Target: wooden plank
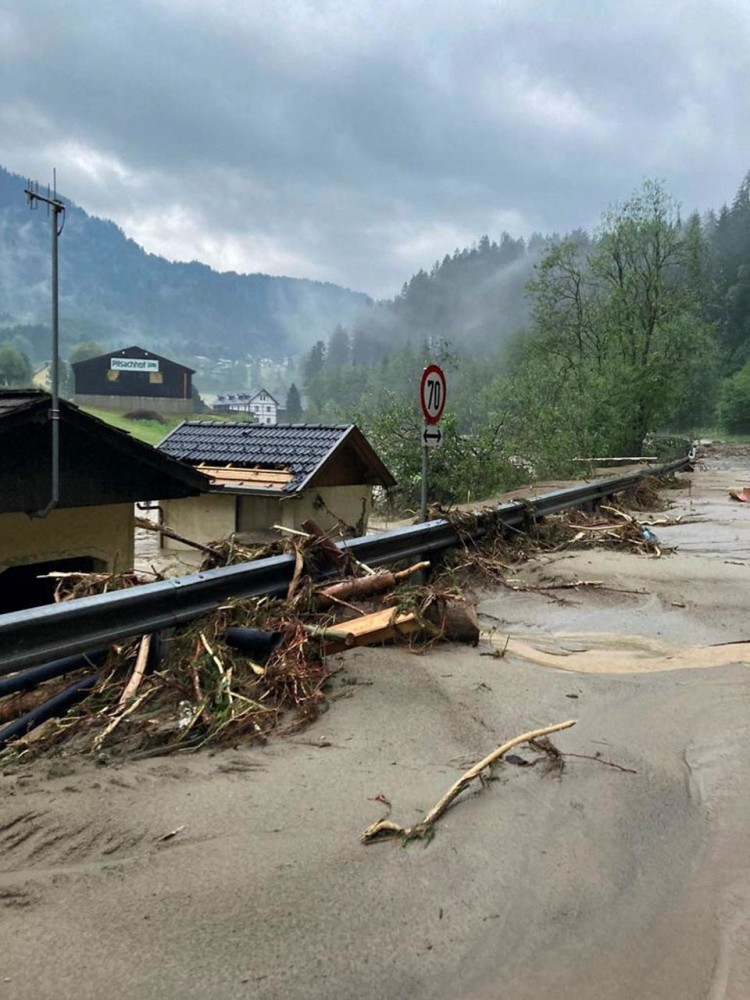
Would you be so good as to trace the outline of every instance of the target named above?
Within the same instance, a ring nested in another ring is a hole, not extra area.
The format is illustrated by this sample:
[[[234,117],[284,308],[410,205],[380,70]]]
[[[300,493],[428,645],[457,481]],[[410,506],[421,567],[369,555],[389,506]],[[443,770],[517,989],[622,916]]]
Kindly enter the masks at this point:
[[[235,467],[222,467],[212,466],[201,463],[198,467],[199,471],[211,477],[221,480],[251,480],[260,479],[264,481],[275,482],[283,484],[289,482],[293,477],[293,473],[287,470],[267,469],[256,467],[239,468]]]
[[[390,608],[328,627],[326,631],[331,638],[325,642],[325,653],[339,652],[352,646],[363,646],[376,644],[399,638],[407,638],[420,630],[421,625],[413,613],[396,613],[395,609]],[[337,640],[332,637],[338,635],[342,637]]]

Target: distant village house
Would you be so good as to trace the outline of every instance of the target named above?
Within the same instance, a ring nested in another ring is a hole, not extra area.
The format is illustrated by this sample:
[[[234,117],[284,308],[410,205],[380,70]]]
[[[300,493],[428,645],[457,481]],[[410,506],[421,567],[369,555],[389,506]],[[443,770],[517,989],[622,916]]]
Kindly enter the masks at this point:
[[[279,410],[279,403],[265,388],[252,391],[223,394],[219,395],[213,405],[213,410],[218,413],[250,413],[254,414],[258,423],[268,425],[277,425]]]

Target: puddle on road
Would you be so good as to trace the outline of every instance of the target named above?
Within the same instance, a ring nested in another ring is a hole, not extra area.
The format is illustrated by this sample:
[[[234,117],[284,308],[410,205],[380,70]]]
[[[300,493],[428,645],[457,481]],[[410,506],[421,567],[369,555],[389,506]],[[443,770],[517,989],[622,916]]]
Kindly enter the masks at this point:
[[[484,637],[492,647],[508,656],[518,657],[541,665],[569,671],[589,673],[634,673],[714,667],[735,663],[750,664],[750,642],[738,642],[688,648],[672,646],[660,640],[640,635],[629,635],[609,633],[583,633],[541,634],[537,631],[528,633],[514,631],[506,643],[506,636],[494,632]]]

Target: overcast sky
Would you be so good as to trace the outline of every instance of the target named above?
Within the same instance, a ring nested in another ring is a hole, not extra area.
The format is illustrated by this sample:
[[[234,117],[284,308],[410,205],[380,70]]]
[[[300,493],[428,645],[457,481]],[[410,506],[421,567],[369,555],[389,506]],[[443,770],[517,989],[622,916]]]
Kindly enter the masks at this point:
[[[731,200],[750,163],[750,0],[288,0],[5,0],[0,7],[0,165],[46,183],[56,166],[60,191],[91,213],[112,219],[147,250],[180,260],[201,260],[220,270],[256,271],[333,281],[378,296],[392,296],[412,273],[486,233],[496,239],[504,229],[518,236],[593,226],[610,203],[626,199],[645,177],[661,178],[686,211],[716,207]]]

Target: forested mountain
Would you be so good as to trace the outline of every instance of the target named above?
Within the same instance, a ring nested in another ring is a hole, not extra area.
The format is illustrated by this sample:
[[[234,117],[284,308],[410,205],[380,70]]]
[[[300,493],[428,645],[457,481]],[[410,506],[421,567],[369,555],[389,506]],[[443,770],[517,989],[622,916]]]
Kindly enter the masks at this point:
[[[200,263],[175,263],[144,251],[112,222],[90,216],[82,209],[70,203],[60,244],[60,303],[62,354],[72,344],[89,338],[108,346],[135,342],[167,354],[235,358],[251,355],[278,358],[300,351],[341,323],[351,324],[371,305],[368,296],[328,283],[259,274],[219,273]],[[43,209],[31,213],[24,198],[25,179],[0,168],[0,327],[49,323],[50,235]]]

